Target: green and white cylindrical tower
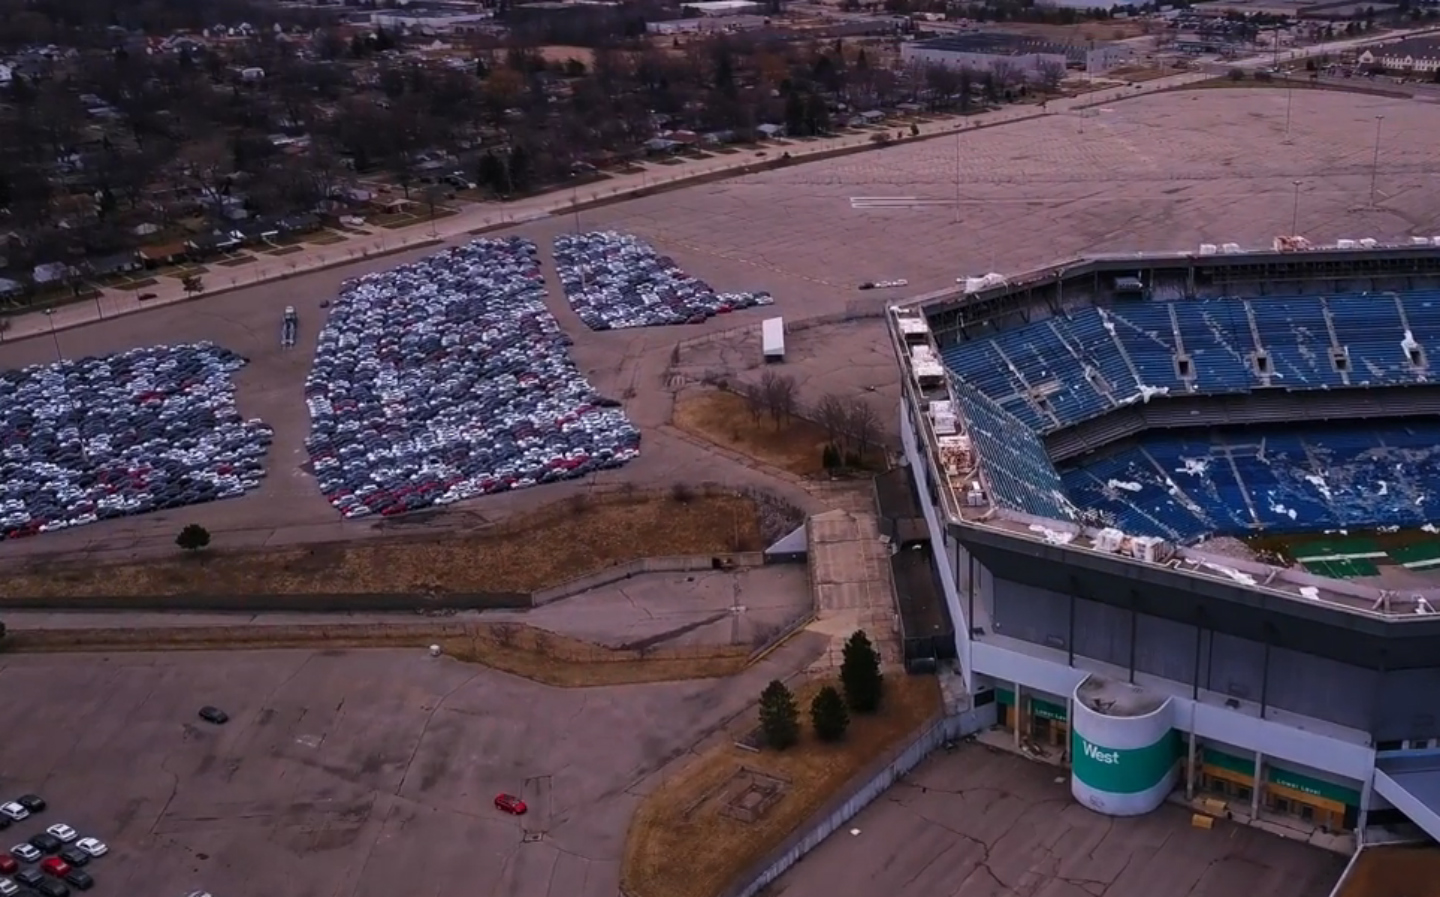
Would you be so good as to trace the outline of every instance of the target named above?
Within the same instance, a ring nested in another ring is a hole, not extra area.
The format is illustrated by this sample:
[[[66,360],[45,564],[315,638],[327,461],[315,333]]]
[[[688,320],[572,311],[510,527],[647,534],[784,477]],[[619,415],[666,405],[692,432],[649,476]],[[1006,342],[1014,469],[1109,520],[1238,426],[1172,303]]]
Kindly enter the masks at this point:
[[[1176,786],[1181,755],[1180,737],[1173,727],[1173,703],[1168,696],[1153,694],[1135,686],[1092,675],[1075,687],[1071,725],[1072,794],[1082,804],[1099,813],[1115,816],[1141,815],[1156,809]]]

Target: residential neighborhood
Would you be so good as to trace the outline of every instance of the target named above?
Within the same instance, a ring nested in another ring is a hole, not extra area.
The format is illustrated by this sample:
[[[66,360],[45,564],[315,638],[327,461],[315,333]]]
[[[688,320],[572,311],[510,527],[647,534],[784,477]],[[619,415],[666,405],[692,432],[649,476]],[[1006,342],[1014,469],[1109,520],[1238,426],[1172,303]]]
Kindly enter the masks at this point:
[[[482,3],[430,0],[383,6],[231,0],[202,7],[166,0],[119,14],[86,9],[94,0],[43,0],[0,25],[0,293],[13,304],[58,301],[111,285],[143,290],[143,272],[206,261],[242,266],[253,252],[285,254],[306,241],[339,242],[349,233],[408,226],[452,213],[467,203],[497,203],[549,189],[568,189],[621,172],[853,130],[886,140],[927,116],[963,116],[1008,103],[1032,102],[1144,68],[1186,67],[1198,51],[1175,45],[1195,15],[1150,6],[1084,10],[999,0],[958,4],[935,0],[824,4],[586,0]],[[1205,31],[1257,45],[1268,35],[1256,16],[1227,12]],[[1400,67],[1424,72],[1435,66],[1435,53],[1396,44]],[[1286,40],[1317,39],[1316,27],[1295,25]],[[1278,43],[1282,31],[1268,12],[1262,20]],[[1374,14],[1361,11],[1353,24],[1372,28]]]

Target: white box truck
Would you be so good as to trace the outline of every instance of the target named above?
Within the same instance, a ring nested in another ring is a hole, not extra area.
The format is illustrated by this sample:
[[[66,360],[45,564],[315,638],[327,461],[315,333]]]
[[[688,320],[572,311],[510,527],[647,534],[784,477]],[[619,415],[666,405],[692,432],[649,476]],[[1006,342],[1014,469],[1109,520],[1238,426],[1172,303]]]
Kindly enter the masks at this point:
[[[783,317],[765,319],[762,323],[762,348],[763,358],[766,363],[776,363],[785,361],[785,335]]]

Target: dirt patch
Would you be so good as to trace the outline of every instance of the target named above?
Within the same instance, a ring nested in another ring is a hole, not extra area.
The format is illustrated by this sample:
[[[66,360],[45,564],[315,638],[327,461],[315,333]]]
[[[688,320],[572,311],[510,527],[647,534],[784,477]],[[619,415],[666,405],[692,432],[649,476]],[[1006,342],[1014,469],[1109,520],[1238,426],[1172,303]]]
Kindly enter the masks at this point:
[[[622,862],[622,889],[632,897],[715,897],[812,818],[841,788],[905,742],[935,716],[941,706],[938,685],[934,677],[898,677],[887,681],[886,707],[879,716],[854,718],[845,743],[830,746],[816,741],[808,729],[808,704],[823,682],[810,683],[796,691],[805,734],[798,746],[780,754],[769,750],[754,753],[729,744],[709,750],[646,797],[632,819]]]
[[[1339,892],[1339,897],[1400,897],[1407,894],[1416,897],[1438,897],[1440,891],[1440,850],[1432,845],[1419,846],[1384,846],[1365,849],[1360,855],[1351,874]]]
[[[252,263],[256,260],[254,256],[243,256],[225,260],[218,263],[221,267],[237,267]]]
[[[568,499],[470,535],[434,534],[254,551],[226,552],[221,543],[194,557],[176,556],[139,563],[87,567],[39,555],[8,565],[0,589],[0,605],[9,597],[56,598],[78,595],[131,596],[209,594],[237,595],[533,592],[610,566],[650,556],[710,554],[764,549],[757,501],[730,493],[696,491],[679,493],[620,493]]]
[[[1071,25],[1058,25],[1038,23],[1007,23],[995,29],[1014,34],[1021,34],[1063,43],[1094,42],[1106,42],[1130,39],[1146,34],[1147,23],[1140,21],[1111,21],[1099,22],[1082,22]]]
[[[522,624],[401,624],[259,625],[106,629],[13,630],[6,639],[5,650],[16,652],[113,652],[203,650],[417,648],[439,645],[445,655],[558,687],[592,687],[730,676],[742,671],[748,663],[750,650],[743,646],[686,646],[642,650],[612,649]]]
[[[1165,67],[1148,66],[1144,67],[1121,68],[1112,70],[1106,73],[1108,77],[1116,78],[1128,83],[1138,83],[1171,76],[1184,71],[1185,70]]]
[[[678,398],[674,407],[673,422],[678,428],[707,441],[801,476],[817,475],[823,471],[823,450],[828,440],[824,429],[808,421],[794,417],[779,426],[767,415],[756,418],[752,413],[748,402],[739,396],[724,390],[691,391]]]
[[[829,438],[825,429],[812,421],[794,416],[778,426],[768,413],[755,417],[748,401],[735,393],[720,389],[691,390],[677,398],[673,414],[673,424],[685,432],[724,448],[800,476],[819,476],[825,473],[823,454]],[[883,469],[884,459],[879,451],[870,451],[864,461],[867,467]]]
[[[562,63],[573,60],[582,64],[589,68],[594,65],[594,52],[591,48],[585,47],[565,45],[543,45],[536,50],[549,64]]]
[[[305,242],[313,246],[333,245],[344,241],[348,238],[342,234],[332,231],[311,236],[306,238]]]

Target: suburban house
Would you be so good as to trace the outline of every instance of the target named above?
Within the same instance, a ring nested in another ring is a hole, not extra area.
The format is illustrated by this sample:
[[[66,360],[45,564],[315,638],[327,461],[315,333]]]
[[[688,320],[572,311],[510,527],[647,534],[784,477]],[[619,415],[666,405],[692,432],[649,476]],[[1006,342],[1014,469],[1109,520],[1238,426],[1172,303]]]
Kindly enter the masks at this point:
[[[1393,43],[1364,49],[1357,57],[1358,64],[1367,68],[1378,68],[1390,72],[1400,72],[1420,74],[1433,74],[1440,71],[1440,37],[1422,36],[1403,40]]]
[[[156,267],[175,263],[184,260],[188,255],[189,250],[184,242],[173,242],[167,244],[143,247],[139,251],[139,255],[143,263],[151,267]]]

